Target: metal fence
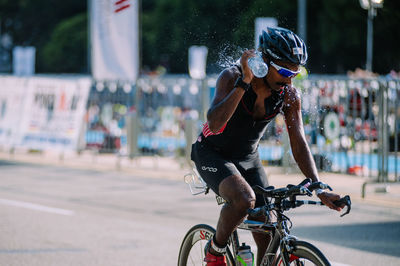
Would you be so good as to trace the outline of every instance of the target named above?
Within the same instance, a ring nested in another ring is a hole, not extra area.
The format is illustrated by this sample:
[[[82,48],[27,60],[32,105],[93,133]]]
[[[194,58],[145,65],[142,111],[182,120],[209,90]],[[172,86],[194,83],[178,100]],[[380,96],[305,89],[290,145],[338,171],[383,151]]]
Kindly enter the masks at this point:
[[[135,137],[137,141],[137,152],[142,155],[183,155],[186,146],[185,131],[185,124],[189,121],[194,121],[194,134],[201,125],[203,105],[207,103],[210,95],[203,95],[209,91],[208,81],[211,86],[215,86],[215,79],[211,78],[204,81],[190,79],[186,76],[173,76],[153,77],[149,76],[140,78],[136,84],[120,84],[113,82],[97,82],[92,86],[88,104],[86,141],[88,148],[103,152],[124,154],[128,153],[127,129],[126,125],[130,120],[136,129]]]
[[[316,76],[305,80],[296,80],[295,85],[300,89],[302,96],[303,119],[306,135],[318,167],[325,171],[340,172],[375,177],[379,181],[399,181],[400,161],[398,157],[400,134],[400,109],[398,105],[400,98],[400,80],[391,80],[383,78],[368,80],[354,80],[343,77]],[[122,84],[115,82],[97,82],[92,87],[88,103],[86,140],[88,148],[104,152],[129,155],[127,136],[134,139],[135,155],[154,155],[183,156],[188,151],[186,143],[192,141],[199,131],[204,120],[204,114],[214,93],[216,77],[209,77],[204,81],[193,80],[183,75],[168,75],[154,77],[148,76],[140,78],[136,84]],[[260,158],[267,163],[281,165],[288,155],[285,147],[284,126],[283,117],[277,117],[269,127],[260,144]],[[129,128],[135,131],[129,133]]]
[[[302,91],[303,116],[306,134],[308,138],[318,165],[321,169],[329,171],[350,173],[359,175],[376,177],[380,181],[399,181],[400,161],[398,157],[400,130],[399,118],[400,114],[400,109],[398,105],[400,98],[400,81],[383,79],[359,80],[331,78],[316,78],[302,81],[298,84]]]

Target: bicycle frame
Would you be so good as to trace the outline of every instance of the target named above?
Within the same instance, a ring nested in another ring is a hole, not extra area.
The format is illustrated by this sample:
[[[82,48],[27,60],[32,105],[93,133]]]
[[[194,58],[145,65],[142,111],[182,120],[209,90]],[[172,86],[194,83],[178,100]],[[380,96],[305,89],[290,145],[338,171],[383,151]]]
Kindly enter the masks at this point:
[[[289,230],[287,226],[287,216],[281,215],[278,211],[277,216],[277,222],[271,223],[266,223],[250,220],[246,220],[238,226],[238,229],[247,230],[257,233],[267,234],[271,236],[271,240],[269,245],[265,253],[261,262],[261,265],[266,265],[264,266],[272,265],[274,261],[279,249],[283,257],[284,265],[288,265],[289,259],[289,253],[292,249],[291,245],[291,241],[297,239],[296,237],[289,234]],[[236,229],[230,237],[230,242],[232,245],[232,254],[236,254],[240,244],[238,234]]]
[[[276,257],[279,247],[283,256],[284,266],[288,265],[289,258],[287,251],[291,251],[290,244],[290,240],[296,239],[296,237],[290,235],[286,222],[289,219],[277,210],[277,222],[273,223],[266,223],[250,220],[246,220],[238,226],[238,229],[247,230],[258,233],[268,234],[272,236],[270,243],[263,257],[261,264],[267,266],[272,265]],[[193,173],[191,173],[184,176],[184,180],[189,186],[192,195],[197,195],[205,193],[208,194],[208,188],[206,184],[195,168]],[[229,243],[231,243],[233,256],[237,254],[240,244],[237,230],[235,230],[229,238]],[[218,205],[224,204],[225,200],[216,194],[216,200]],[[236,256],[233,259],[236,264]]]
[[[261,222],[247,219],[240,224],[237,229],[247,230],[255,233],[270,234],[271,240],[262,258],[261,265],[268,266],[281,262],[284,266],[288,266],[291,261],[300,259],[296,256],[308,256],[303,253],[299,255],[296,251],[301,247],[310,254],[314,256],[312,259],[321,262],[317,265],[330,265],[328,260],[325,257],[317,248],[306,242],[297,240],[295,236],[290,235],[290,229],[292,225],[288,226],[288,221],[291,225],[290,218],[283,214],[290,209],[299,207],[305,204],[316,205],[323,205],[321,201],[303,200],[296,200],[296,196],[301,195],[311,196],[314,189],[319,188],[332,190],[328,185],[321,182],[311,183],[311,179],[306,179],[297,186],[289,185],[285,188],[280,188],[276,189],[273,187],[264,188],[257,186],[253,187],[254,192],[264,195],[265,206],[247,210],[249,215],[255,217],[260,216],[265,218],[265,222]],[[203,193],[207,194],[209,189],[198,173],[194,170],[194,174],[189,174],[185,176],[185,183],[188,184],[193,195],[197,195]],[[228,245],[231,252],[227,253],[232,263],[237,264],[236,257],[240,244],[237,230],[235,230],[229,238]],[[351,198],[347,195],[333,203],[337,206],[347,206],[347,212],[341,215],[341,217],[349,213],[351,206]],[[224,204],[225,200],[217,195],[216,200],[219,205]],[[275,214],[276,218],[276,223],[269,220],[271,212]]]

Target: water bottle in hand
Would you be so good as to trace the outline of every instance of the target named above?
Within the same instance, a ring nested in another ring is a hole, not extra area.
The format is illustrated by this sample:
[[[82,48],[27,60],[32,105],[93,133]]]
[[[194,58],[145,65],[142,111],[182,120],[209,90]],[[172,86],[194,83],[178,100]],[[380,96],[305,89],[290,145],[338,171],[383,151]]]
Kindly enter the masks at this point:
[[[256,52],[256,56],[248,59],[248,64],[253,74],[258,78],[262,78],[266,76],[268,72],[268,68],[267,64],[263,61],[262,55],[260,52]]]

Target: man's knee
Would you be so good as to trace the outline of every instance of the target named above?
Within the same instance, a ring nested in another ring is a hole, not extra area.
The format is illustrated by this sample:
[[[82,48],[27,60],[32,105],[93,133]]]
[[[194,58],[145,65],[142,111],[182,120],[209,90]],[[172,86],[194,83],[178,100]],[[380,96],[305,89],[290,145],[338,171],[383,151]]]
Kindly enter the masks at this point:
[[[243,177],[239,176],[230,176],[222,181],[219,188],[221,196],[235,209],[240,212],[246,212],[250,208],[254,208],[256,200],[256,197],[254,192],[250,186]]]
[[[254,208],[255,204],[255,196],[251,195],[251,193],[242,193],[242,194],[232,201],[233,206],[241,212],[245,212],[250,208]]]

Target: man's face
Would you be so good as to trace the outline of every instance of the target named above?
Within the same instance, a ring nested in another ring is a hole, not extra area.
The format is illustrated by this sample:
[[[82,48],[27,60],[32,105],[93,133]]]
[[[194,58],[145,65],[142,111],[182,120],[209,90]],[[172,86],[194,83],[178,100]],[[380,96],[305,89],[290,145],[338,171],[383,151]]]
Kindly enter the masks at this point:
[[[290,85],[291,85],[292,81],[292,77],[293,79],[300,71],[300,66],[295,64],[281,61],[277,60],[269,62],[264,59],[269,66],[269,70],[267,75],[266,77],[268,84],[270,88],[277,91],[281,91],[285,86]]]

